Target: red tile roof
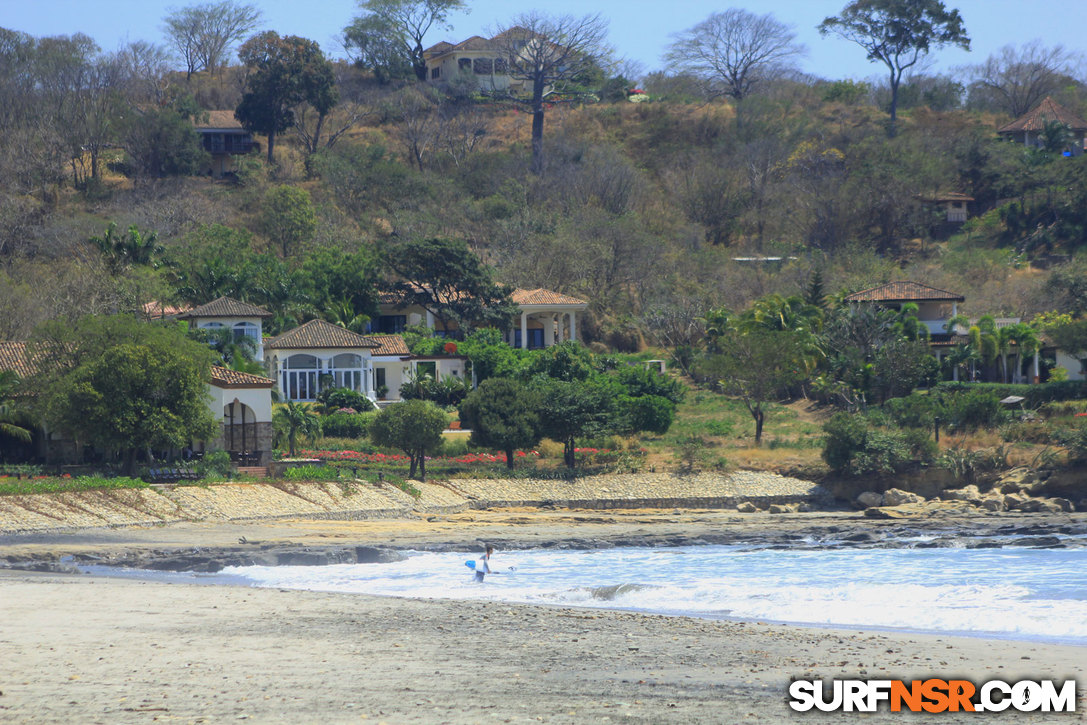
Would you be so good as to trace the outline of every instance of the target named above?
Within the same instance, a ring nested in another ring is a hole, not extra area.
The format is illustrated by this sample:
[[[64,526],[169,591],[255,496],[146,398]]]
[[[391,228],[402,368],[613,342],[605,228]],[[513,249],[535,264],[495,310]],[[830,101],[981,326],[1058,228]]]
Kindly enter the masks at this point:
[[[213,386],[221,388],[271,388],[276,384],[272,379],[264,377],[217,366],[212,366],[210,382]]]
[[[319,319],[313,319],[274,338],[265,344],[266,349],[358,348],[380,348],[381,344],[372,338],[359,335],[346,329]]]
[[[966,299],[961,295],[910,281],[896,281],[870,288],[851,294],[844,298],[846,302],[897,302],[920,301],[951,301],[962,302]]]
[[[180,319],[227,317],[252,317],[271,318],[273,314],[262,308],[224,296],[205,304],[197,307],[180,316]]]
[[[152,301],[143,305],[143,311],[146,317],[150,320],[158,320],[168,318],[175,317],[191,310],[191,306],[185,305],[171,305],[157,301]]]
[[[586,301],[541,288],[533,290],[515,289],[511,295],[512,301],[518,305],[586,305]]]
[[[1074,131],[1080,131],[1087,130],[1087,122],[1080,118],[1064,107],[1059,104],[1050,97],[1046,97],[1040,104],[1014,121],[998,129],[998,133],[1012,133],[1025,131],[1040,132],[1048,122],[1058,121]]]
[[[377,356],[407,356],[411,354],[403,337],[399,335],[380,334],[368,336],[370,340],[380,343],[380,347],[372,350],[372,355]]]
[[[26,354],[26,342],[0,341],[0,371],[13,371],[21,378],[26,378],[35,374],[37,370],[31,363]]]

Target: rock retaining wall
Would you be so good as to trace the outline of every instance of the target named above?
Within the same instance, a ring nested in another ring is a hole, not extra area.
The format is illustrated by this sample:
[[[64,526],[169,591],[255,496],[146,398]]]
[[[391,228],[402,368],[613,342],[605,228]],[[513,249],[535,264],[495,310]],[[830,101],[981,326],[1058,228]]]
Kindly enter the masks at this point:
[[[627,508],[733,508],[743,502],[752,502],[764,509],[772,504],[827,501],[828,493],[815,483],[773,474],[743,471],[725,475],[702,474],[682,477],[669,474],[644,474],[597,476],[569,481],[514,479],[464,479],[414,484],[422,492],[418,500],[390,484],[348,483],[299,483],[282,481],[254,484],[223,484],[207,486],[162,486],[156,488],[0,497],[0,533],[38,532],[95,527],[147,525],[184,521],[220,521],[289,518],[357,520],[406,518],[420,514],[454,514],[470,509],[522,506],[604,509]]]

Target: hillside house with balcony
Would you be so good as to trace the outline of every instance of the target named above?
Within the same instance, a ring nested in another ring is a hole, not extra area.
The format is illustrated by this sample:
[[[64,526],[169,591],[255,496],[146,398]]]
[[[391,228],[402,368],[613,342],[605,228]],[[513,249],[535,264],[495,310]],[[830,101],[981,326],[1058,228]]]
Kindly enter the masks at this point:
[[[263,321],[272,317],[272,313],[259,307],[224,296],[205,304],[177,314],[177,319],[187,321],[194,329],[211,330],[229,329],[235,338],[246,337],[252,340],[256,350],[255,359],[263,362]]]
[[[194,122],[194,128],[201,138],[202,147],[211,157],[210,165],[204,172],[216,178],[221,178],[235,171],[234,157],[247,154],[259,150],[259,145],[254,141],[250,132],[244,128],[236,118],[233,111],[227,110],[207,111],[207,119]]]

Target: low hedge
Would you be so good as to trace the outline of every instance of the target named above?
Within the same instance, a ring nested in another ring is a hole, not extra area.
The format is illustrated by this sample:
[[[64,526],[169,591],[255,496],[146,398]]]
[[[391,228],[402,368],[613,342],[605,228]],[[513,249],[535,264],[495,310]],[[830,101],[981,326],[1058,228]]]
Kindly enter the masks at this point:
[[[970,383],[949,381],[941,382],[932,389],[937,392],[952,393],[971,391],[981,391],[993,393],[1001,399],[1014,395],[1023,397],[1027,406],[1036,407],[1048,402],[1071,400],[1087,398],[1087,381],[1069,381],[1065,380],[1036,384]]]

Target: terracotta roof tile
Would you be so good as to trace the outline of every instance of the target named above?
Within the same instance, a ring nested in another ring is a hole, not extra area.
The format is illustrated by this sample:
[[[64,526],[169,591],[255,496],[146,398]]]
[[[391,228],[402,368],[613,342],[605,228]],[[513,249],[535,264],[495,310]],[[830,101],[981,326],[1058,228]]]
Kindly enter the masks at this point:
[[[210,383],[214,386],[222,388],[271,388],[276,384],[272,379],[213,365],[211,372]]]
[[[1073,131],[1087,130],[1087,122],[1080,118],[1064,107],[1059,104],[1050,97],[1046,97],[1040,104],[1014,121],[998,129],[998,133],[1010,133],[1026,131],[1041,132],[1047,122],[1058,121],[1069,127]]]
[[[273,314],[259,307],[224,296],[203,305],[197,307],[180,316],[180,319],[186,319],[212,317],[252,317],[271,318]]]
[[[0,370],[14,372],[21,378],[26,378],[34,375],[37,371],[26,356],[26,342],[0,341]]]
[[[143,311],[146,317],[151,320],[158,320],[168,318],[176,317],[191,310],[191,306],[185,305],[172,305],[156,301],[152,301],[143,305]]]
[[[230,110],[214,110],[207,112],[208,116],[208,121],[198,121],[194,124],[194,128],[199,129],[234,129],[243,130],[243,125],[236,119],[234,111]]]
[[[851,294],[844,298],[846,302],[896,302],[919,301],[965,301],[964,296],[911,281],[896,281],[870,288]]]
[[[372,338],[359,335],[346,329],[319,319],[314,319],[280,335],[265,344],[266,349],[358,348],[380,348],[381,344]]]
[[[382,335],[372,335],[368,338],[380,344],[380,347],[372,350],[372,355],[377,356],[407,356],[411,354],[403,337],[399,335],[380,334]]]
[[[586,305],[586,301],[541,288],[533,290],[515,289],[511,295],[512,302],[519,305]]]

